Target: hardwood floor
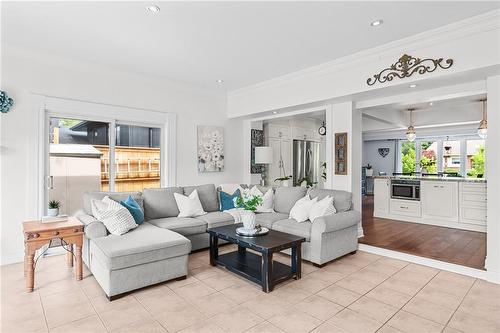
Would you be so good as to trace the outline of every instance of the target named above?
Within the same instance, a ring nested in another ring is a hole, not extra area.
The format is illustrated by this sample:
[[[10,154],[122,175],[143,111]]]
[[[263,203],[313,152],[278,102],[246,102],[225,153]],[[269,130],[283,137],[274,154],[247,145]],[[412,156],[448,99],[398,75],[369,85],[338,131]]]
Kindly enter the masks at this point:
[[[377,218],[373,218],[373,196],[369,196],[363,199],[363,218],[362,222],[364,233],[364,237],[359,239],[360,243],[434,259],[479,269],[484,269],[486,250],[486,233],[476,232],[443,227],[398,221],[389,219]]]

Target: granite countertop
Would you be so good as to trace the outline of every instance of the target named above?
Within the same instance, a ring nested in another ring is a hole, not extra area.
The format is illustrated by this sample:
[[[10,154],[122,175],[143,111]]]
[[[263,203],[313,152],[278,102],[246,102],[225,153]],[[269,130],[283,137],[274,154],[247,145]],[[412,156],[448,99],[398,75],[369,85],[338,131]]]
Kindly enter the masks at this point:
[[[451,177],[446,177],[426,176],[373,176],[373,178],[377,179],[401,179],[413,180],[436,181],[453,181],[460,182],[481,183],[486,183],[487,181],[486,179],[482,178],[473,178]]]

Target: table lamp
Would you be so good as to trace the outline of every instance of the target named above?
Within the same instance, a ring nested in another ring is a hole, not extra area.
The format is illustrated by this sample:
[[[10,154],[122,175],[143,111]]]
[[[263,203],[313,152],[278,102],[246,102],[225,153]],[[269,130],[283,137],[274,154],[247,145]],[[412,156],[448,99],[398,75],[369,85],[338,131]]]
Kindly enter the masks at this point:
[[[255,147],[255,164],[269,164],[273,163],[273,151],[272,147],[260,146],[262,147]],[[265,177],[266,179],[265,171],[265,167],[263,167],[262,170],[261,176],[261,180],[260,182],[262,186],[265,186]]]

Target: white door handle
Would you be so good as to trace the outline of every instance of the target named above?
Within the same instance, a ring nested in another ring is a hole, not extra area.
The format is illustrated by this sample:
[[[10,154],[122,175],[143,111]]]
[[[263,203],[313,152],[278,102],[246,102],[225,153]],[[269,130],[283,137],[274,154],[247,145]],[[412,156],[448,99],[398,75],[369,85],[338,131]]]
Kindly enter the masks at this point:
[[[46,183],[47,190],[48,189],[53,189],[53,176],[47,176]]]

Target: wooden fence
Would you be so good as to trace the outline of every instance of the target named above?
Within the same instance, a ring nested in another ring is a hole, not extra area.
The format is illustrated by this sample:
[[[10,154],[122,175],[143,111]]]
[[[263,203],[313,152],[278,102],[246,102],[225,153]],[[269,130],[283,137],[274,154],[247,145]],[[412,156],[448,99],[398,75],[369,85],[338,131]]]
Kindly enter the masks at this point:
[[[116,172],[115,187],[115,191],[119,192],[128,191],[141,191],[145,188],[160,187],[160,148],[124,147],[117,146],[115,149],[115,168]],[[105,191],[109,190],[109,146],[93,146],[103,153],[101,160],[101,189]]]

